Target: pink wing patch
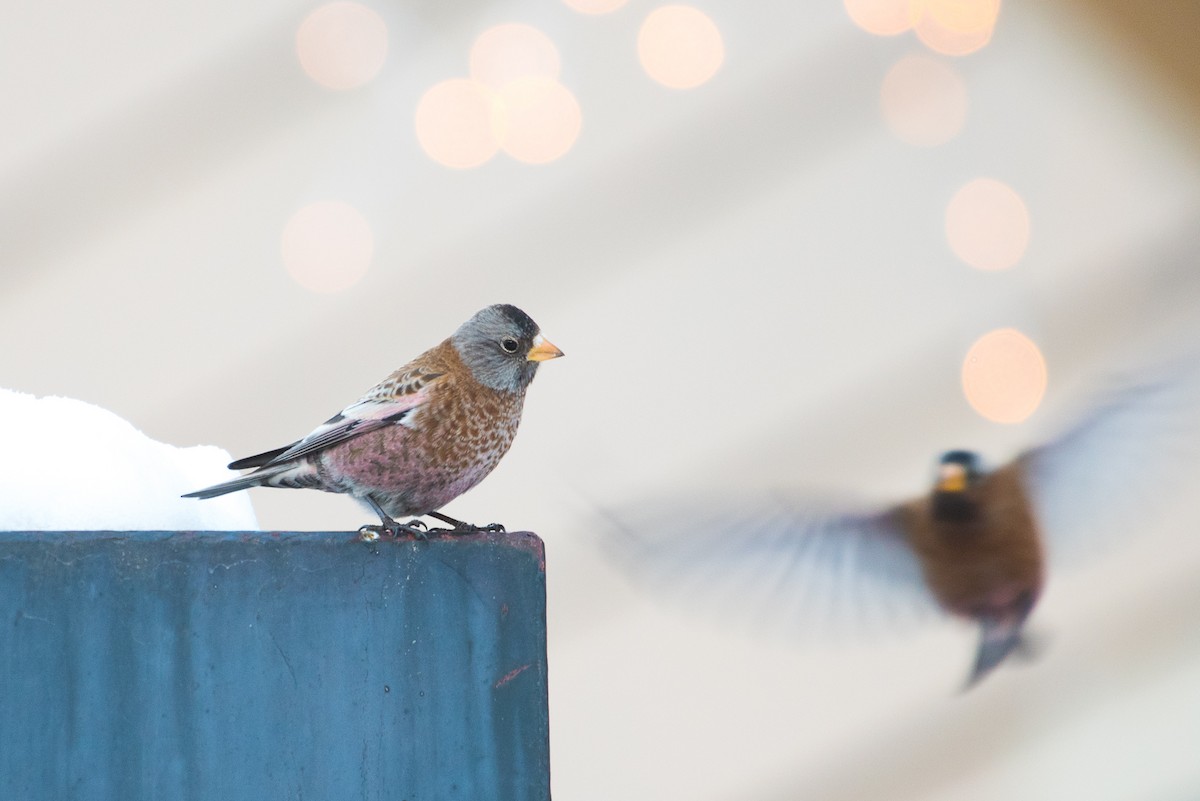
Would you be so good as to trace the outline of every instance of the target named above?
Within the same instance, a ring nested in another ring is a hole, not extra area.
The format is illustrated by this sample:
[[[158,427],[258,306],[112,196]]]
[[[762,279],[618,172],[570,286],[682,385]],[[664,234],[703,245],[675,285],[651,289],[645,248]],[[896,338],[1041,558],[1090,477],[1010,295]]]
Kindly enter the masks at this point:
[[[385,400],[363,400],[351,405],[317,428],[299,442],[273,459],[270,465],[299,459],[375,430],[400,423],[417,408],[428,400],[432,383],[425,383],[418,391]]]

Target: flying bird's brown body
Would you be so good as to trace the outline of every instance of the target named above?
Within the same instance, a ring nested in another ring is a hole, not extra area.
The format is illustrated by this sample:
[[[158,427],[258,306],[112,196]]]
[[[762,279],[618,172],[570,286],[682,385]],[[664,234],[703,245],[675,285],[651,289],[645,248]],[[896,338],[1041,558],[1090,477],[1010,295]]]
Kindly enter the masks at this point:
[[[925,582],[940,605],[952,614],[975,619],[1023,619],[1041,592],[1044,576],[1043,548],[1038,527],[1016,463],[980,477],[975,485],[963,490],[961,501],[966,514],[961,517],[940,517],[935,510],[935,495],[926,495],[897,509],[897,520],[920,563]]]

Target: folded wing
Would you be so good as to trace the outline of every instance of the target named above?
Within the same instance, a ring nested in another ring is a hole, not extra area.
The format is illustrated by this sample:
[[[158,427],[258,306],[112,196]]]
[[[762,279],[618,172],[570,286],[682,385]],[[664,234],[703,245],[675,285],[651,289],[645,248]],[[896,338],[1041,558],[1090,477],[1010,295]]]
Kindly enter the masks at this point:
[[[429,399],[431,393],[442,378],[442,374],[416,371],[399,375],[375,388],[362,399],[347,407],[292,445],[233,462],[229,466],[232,470],[247,467],[266,467],[300,459],[380,428],[403,423]]]

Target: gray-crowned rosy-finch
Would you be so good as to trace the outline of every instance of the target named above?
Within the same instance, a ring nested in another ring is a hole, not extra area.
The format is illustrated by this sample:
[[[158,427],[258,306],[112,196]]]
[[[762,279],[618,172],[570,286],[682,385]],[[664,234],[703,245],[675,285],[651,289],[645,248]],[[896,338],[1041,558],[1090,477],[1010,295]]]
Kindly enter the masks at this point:
[[[395,518],[429,515],[467,531],[475,528],[435,511],[487,477],[510,447],[520,422],[526,392],[541,362],[564,354],[542,336],[536,323],[518,307],[503,304],[486,307],[461,326],[451,337],[394,372],[358,400],[293,444],[232,462],[229,469],[256,468],[241,477],[184,496],[204,499],[252,487],[310,488],[348,494],[373,509],[383,525],[362,527],[377,534],[421,533],[413,524],[398,524]]]

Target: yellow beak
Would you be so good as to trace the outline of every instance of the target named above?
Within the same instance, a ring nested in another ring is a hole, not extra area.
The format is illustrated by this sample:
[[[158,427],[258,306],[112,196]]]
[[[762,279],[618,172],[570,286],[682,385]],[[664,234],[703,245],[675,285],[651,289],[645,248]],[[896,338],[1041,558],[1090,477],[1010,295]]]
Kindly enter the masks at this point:
[[[533,341],[533,347],[527,352],[526,357],[528,361],[540,362],[564,356],[563,352],[539,334]]]
[[[967,488],[967,471],[955,464],[945,464],[937,477],[937,489],[944,493],[958,493]]]
[[[937,486],[944,493],[958,493],[967,488],[967,477],[960,474],[955,476],[945,476]]]

